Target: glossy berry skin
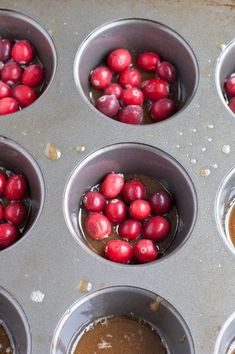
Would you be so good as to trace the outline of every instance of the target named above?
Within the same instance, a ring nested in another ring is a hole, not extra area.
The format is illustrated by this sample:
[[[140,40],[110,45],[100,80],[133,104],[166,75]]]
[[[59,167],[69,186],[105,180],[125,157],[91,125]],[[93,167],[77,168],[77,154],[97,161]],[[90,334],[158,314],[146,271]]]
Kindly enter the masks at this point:
[[[142,230],[142,226],[140,222],[140,221],[133,219],[128,219],[123,222],[123,223],[119,225],[118,232],[120,237],[129,241],[136,240],[140,235]]]
[[[97,99],[95,106],[98,110],[107,116],[112,118],[116,116],[119,111],[120,105],[119,106],[119,102],[117,99],[114,95],[104,95]]]
[[[147,221],[143,228],[143,233],[144,237],[153,241],[160,241],[162,240],[168,235],[170,227],[168,220],[161,216],[154,216]]]
[[[86,193],[83,198],[83,205],[84,209],[90,212],[100,212],[104,210],[106,205],[106,201],[103,195],[100,193],[96,191],[90,191]]]
[[[111,83],[105,90],[104,93],[104,95],[113,95],[118,99],[120,99],[122,96],[123,89],[122,88],[119,84],[115,83]]]
[[[135,88],[129,87],[131,88],[127,88],[123,93],[122,98],[123,103],[125,106],[132,105],[142,105],[144,100],[144,96],[142,92],[142,91],[137,88]]]
[[[115,72],[120,72],[124,70],[131,64],[132,60],[132,59],[131,55],[129,51],[123,48],[119,48],[111,52],[108,57],[107,62],[109,69]]]
[[[172,84],[175,82],[177,75],[175,67],[170,63],[168,62],[162,62],[157,66],[156,71],[156,75],[161,78],[161,79],[166,81],[170,84]]]
[[[13,62],[7,62],[4,66],[1,71],[1,80],[9,85],[12,85],[19,82],[21,79],[22,74],[22,70],[20,66],[15,62],[11,61]]]
[[[137,87],[141,84],[141,76],[140,72],[137,69],[133,68],[127,68],[121,72],[119,78],[119,82],[124,88]]]
[[[114,199],[108,202],[105,210],[105,214],[111,223],[115,224],[119,223],[122,223],[126,218],[127,214],[127,210],[126,206],[123,201],[116,199]]]
[[[230,99],[228,105],[230,109],[231,109],[234,114],[235,112],[235,97],[234,97]]]
[[[134,218],[138,220],[143,220],[149,217],[151,213],[151,209],[150,205],[147,201],[140,199],[133,201],[130,206],[129,211],[130,215]]]
[[[25,222],[27,214],[27,209],[25,205],[21,202],[14,202],[10,204],[5,208],[4,215],[4,217],[7,222],[16,226],[20,226],[21,225]]]
[[[123,191],[122,192],[124,201],[129,205],[130,204],[135,200],[140,199],[144,199],[146,194],[146,189],[142,182],[141,181],[129,180],[124,185]]]
[[[91,213],[93,214],[89,214],[85,222],[85,228],[87,232],[90,237],[96,240],[101,240],[105,238],[110,234],[111,230],[111,226],[110,222],[105,215],[104,215],[100,213]]]
[[[10,40],[6,39],[1,39],[0,42],[0,61],[4,63],[8,61],[10,58],[11,57],[12,43]]]
[[[0,115],[5,115],[13,113],[19,110],[19,106],[18,101],[11,97],[8,97],[0,99]]]
[[[144,70],[149,71],[154,71],[159,63],[160,63],[160,56],[152,52],[142,52],[137,58],[136,63],[138,67]]]
[[[117,197],[122,190],[124,185],[124,176],[121,174],[117,174],[113,172],[109,174],[108,174],[105,178],[101,185],[101,192],[105,197],[110,199],[115,198]]]
[[[0,223],[3,219],[4,215],[4,209],[2,204],[0,202]]]
[[[12,50],[11,55],[14,60],[15,61],[20,64],[26,64],[30,62],[33,58],[33,49],[29,42],[25,40],[21,40],[21,41],[16,42],[13,46]]]
[[[9,223],[2,223],[4,224],[0,224],[0,249],[3,249],[13,244],[19,237],[19,231],[16,226],[8,224]]]
[[[25,70],[22,75],[22,84],[27,86],[30,87],[35,87],[41,85],[44,79],[44,73],[43,69],[40,65],[36,64],[31,64],[33,65],[29,65]]]
[[[156,191],[150,194],[148,199],[153,213],[157,215],[162,215],[169,212],[172,206],[172,201],[171,197],[167,191],[163,190],[158,190],[160,191]]]
[[[25,177],[19,174],[15,174],[17,175],[13,175],[8,178],[5,188],[5,196],[10,200],[20,200],[24,198],[27,190],[27,185]]]
[[[12,97],[16,99],[19,103],[22,108],[26,107],[32,104],[37,98],[36,94],[32,88],[24,85],[18,85],[12,89]]]
[[[167,118],[168,118],[174,114],[176,110],[176,105],[171,99],[167,98],[163,98],[153,103],[151,107],[150,113],[153,120],[157,122],[164,120]]]
[[[230,76],[226,81],[224,87],[225,87],[225,91],[229,96],[234,97],[235,95],[235,76]]]
[[[161,79],[157,78],[153,78],[153,79],[143,81],[141,85],[141,89],[143,93],[145,98],[149,100],[154,101],[167,97],[169,93],[169,87],[167,82]]]
[[[130,124],[141,124],[143,121],[143,110],[141,106],[137,105],[130,105],[125,107],[119,112],[118,116],[118,120],[123,123]]]
[[[96,68],[91,72],[90,77],[90,81],[93,87],[97,88],[98,89],[103,89],[107,88],[110,84],[112,79],[112,73],[108,68],[104,66],[101,66]]]
[[[105,249],[105,254],[108,259],[114,262],[119,263],[128,263],[132,260],[133,256],[133,249],[131,245],[127,242],[120,240],[113,240],[109,241]]]
[[[4,193],[5,188],[7,180],[7,177],[5,173],[1,171],[0,172],[0,197],[2,197]]]
[[[1,81],[0,82],[0,99],[8,97],[12,96],[11,95],[11,88],[5,83]]]
[[[135,257],[139,263],[146,263],[151,262],[157,259],[158,257],[158,253],[155,246],[154,242],[150,240],[144,239],[137,241],[136,245],[134,247],[134,255]]]

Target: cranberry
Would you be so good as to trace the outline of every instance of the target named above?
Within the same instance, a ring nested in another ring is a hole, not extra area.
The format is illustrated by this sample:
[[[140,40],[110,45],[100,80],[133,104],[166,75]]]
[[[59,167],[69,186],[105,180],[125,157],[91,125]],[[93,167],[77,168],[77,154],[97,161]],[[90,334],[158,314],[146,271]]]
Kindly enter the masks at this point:
[[[120,122],[130,124],[141,124],[143,121],[143,108],[138,105],[130,105],[125,107],[119,112],[118,119]]]
[[[21,107],[26,107],[33,103],[36,99],[37,98],[36,94],[32,88],[24,85],[18,85],[12,89],[12,97],[16,99],[19,103]]]
[[[150,195],[148,199],[151,207],[154,214],[158,214],[162,215],[163,214],[168,213],[172,206],[172,201],[171,197],[167,191],[163,190],[159,190],[152,193]]]
[[[27,209],[25,205],[21,202],[14,202],[10,204],[5,208],[4,215],[4,217],[7,222],[16,226],[20,226],[21,225],[25,222],[27,214]]]
[[[142,69],[147,71],[151,71],[155,70],[157,66],[160,62],[160,56],[152,52],[142,52],[137,58],[136,63],[138,67]]]
[[[20,200],[25,196],[27,189],[27,185],[25,177],[19,174],[15,175],[13,175],[8,178],[5,188],[5,193],[6,197],[10,200]]]
[[[92,212],[100,212],[104,210],[106,203],[106,201],[104,197],[101,193],[94,191],[90,191],[86,193],[83,198],[83,206],[87,211]]]
[[[101,193],[106,197],[111,199],[112,198],[116,198],[121,191],[122,191],[124,184],[124,176],[121,174],[117,174],[113,172],[109,174],[105,177],[105,178],[101,185]]]
[[[131,64],[132,60],[132,59],[131,55],[129,51],[123,48],[119,48],[111,52],[108,57],[107,62],[109,69],[115,72],[119,72],[125,69]]]
[[[228,104],[230,109],[235,113],[235,97],[234,97],[230,99]]]
[[[119,78],[119,82],[124,88],[137,87],[140,85],[141,81],[141,75],[139,71],[137,69],[133,68],[127,68],[121,72]]]
[[[141,88],[145,98],[154,101],[159,100],[159,99],[167,97],[169,93],[169,87],[167,82],[161,79],[157,78],[153,78],[153,79],[143,81],[141,85]]]
[[[19,236],[19,232],[16,226],[8,224],[9,223],[2,223],[4,224],[0,224],[0,249],[3,249],[11,245],[17,240]]]
[[[128,263],[132,260],[133,256],[133,249],[129,243],[121,240],[112,240],[110,241],[109,241],[105,249],[105,254],[108,259],[114,262],[121,263]]]
[[[163,120],[171,116],[175,113],[176,109],[176,105],[175,104],[171,99],[167,98],[163,98],[153,103],[151,109],[151,116],[153,120],[158,122],[159,121]]]
[[[122,99],[123,103],[125,106],[132,105],[142,105],[144,100],[144,96],[142,92],[142,91],[137,88],[128,88],[123,92]]]
[[[121,98],[123,89],[122,88],[119,84],[115,83],[112,83],[105,89],[104,94],[105,95],[113,95],[118,99],[120,99]]]
[[[1,39],[0,42],[0,61],[4,63],[9,60],[11,56],[12,42],[10,40],[6,39]]]
[[[0,82],[0,99],[8,97],[12,96],[11,95],[11,88],[5,83],[1,81]]]
[[[30,62],[33,58],[33,49],[29,42],[25,40],[21,40],[21,41],[16,42],[13,46],[11,54],[13,59],[20,64],[26,64]]]
[[[4,215],[4,209],[2,204],[0,202],[0,223],[3,219]]]
[[[158,76],[163,80],[167,81],[168,83],[172,84],[175,82],[177,74],[176,75],[176,70],[174,66],[171,63],[167,62],[162,62],[157,66],[156,71],[157,76]]]
[[[33,65],[29,65],[25,70],[22,75],[22,83],[27,86],[32,87],[38,86],[38,85],[42,84],[44,77],[44,73],[43,69],[40,65],[36,64],[31,64]]]
[[[97,100],[95,105],[98,110],[107,116],[111,117],[112,118],[116,116],[118,112],[120,107],[119,103],[117,99],[114,95],[106,95],[102,96]]]
[[[134,255],[136,258],[138,262],[143,263],[151,262],[157,259],[158,257],[158,253],[155,246],[154,242],[150,240],[144,239],[137,241],[136,245],[134,247]]]
[[[121,223],[126,219],[127,211],[127,210],[126,206],[123,201],[116,199],[112,199],[114,200],[109,201],[106,207],[105,213],[110,222],[115,224],[120,223]]]
[[[150,216],[151,212],[151,208],[149,203],[147,201],[140,199],[136,200],[135,200],[131,203],[129,211],[131,216],[136,219],[141,220],[143,220]]]
[[[11,62],[6,63],[3,67],[1,71],[1,80],[9,85],[12,85],[19,82],[21,80],[22,70],[20,66],[15,62],[11,61]]]
[[[141,181],[129,180],[124,185],[123,191],[123,195],[124,201],[128,204],[129,204],[135,200],[140,199],[144,199],[145,197],[146,191],[145,187],[142,183]]]
[[[143,228],[143,234],[145,238],[155,241],[160,241],[165,238],[168,234],[170,227],[168,220],[161,216],[154,216],[147,221]]]
[[[140,222],[140,221],[133,219],[127,219],[120,225],[118,230],[119,234],[119,236],[123,238],[131,241],[137,239],[140,235],[142,230],[142,226]]]
[[[0,171],[0,196],[1,198],[4,193],[5,188],[7,180],[7,177],[5,173],[4,172]]]
[[[235,96],[235,75],[231,76],[230,76],[225,83],[225,90],[227,94],[233,97]]]
[[[9,114],[15,112],[19,110],[19,105],[17,101],[13,98],[9,97],[4,98],[0,99],[0,115],[4,115]]]
[[[90,237],[97,240],[101,240],[105,238],[110,234],[111,230],[111,226],[110,222],[105,215],[104,215],[100,213],[92,213],[94,214],[89,214],[85,222],[85,228],[87,232]]]
[[[106,67],[105,66],[101,66],[96,68],[91,72],[90,77],[90,79],[92,86],[98,89],[103,89],[107,88],[110,84],[112,79],[112,74],[110,70]]]

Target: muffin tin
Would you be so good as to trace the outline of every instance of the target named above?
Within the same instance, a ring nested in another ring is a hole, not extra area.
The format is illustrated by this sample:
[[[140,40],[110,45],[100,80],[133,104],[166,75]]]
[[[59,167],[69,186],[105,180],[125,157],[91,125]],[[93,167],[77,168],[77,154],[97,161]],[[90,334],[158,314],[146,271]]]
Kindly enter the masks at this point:
[[[1,6],[13,11],[0,10],[0,31],[3,35],[28,39],[34,44],[47,71],[48,87],[42,96],[28,108],[14,114],[1,117],[0,164],[11,163],[11,168],[27,175],[33,201],[31,218],[24,237],[13,246],[1,252],[0,266],[1,298],[0,309],[0,318],[5,320],[5,303],[13,303],[17,311],[9,318],[8,328],[20,346],[18,353],[56,353],[56,343],[66,341],[66,346],[60,345],[58,353],[65,354],[76,333],[69,321],[74,312],[99,300],[101,310],[107,295],[108,306],[99,313],[101,317],[109,311],[118,313],[116,301],[118,293],[124,291],[130,305],[133,298],[140,304],[140,316],[148,316],[149,310],[143,303],[145,296],[160,302],[155,311],[160,318],[156,325],[163,334],[182,326],[176,333],[180,344],[184,354],[223,354],[235,336],[234,314],[234,255],[223,241],[226,209],[223,209],[227,188],[234,185],[225,183],[233,174],[235,145],[234,140],[234,117],[224,104],[221,90],[224,78],[231,69],[231,56],[233,52],[233,2],[215,1],[145,1],[93,2],[52,0],[49,7],[43,2],[11,2],[2,0]],[[135,266],[115,264],[98,257],[88,249],[70,220],[70,207],[74,213],[86,182],[93,183],[92,171],[99,179],[111,168],[133,168],[150,169],[158,164],[165,169],[185,213],[181,234],[168,256],[150,264]],[[119,123],[100,114],[87,100],[87,74],[96,61],[89,53],[93,52],[97,55],[97,63],[112,48],[121,45],[124,32],[126,37],[123,46],[133,42],[128,35],[135,35],[135,42],[146,47],[153,44],[152,36],[159,35],[162,54],[169,38],[169,60],[177,48],[176,65],[183,68],[186,79],[190,81],[182,109],[172,118],[160,123],[142,126],[132,126]],[[50,160],[45,152],[49,143],[54,143],[58,150],[57,160]],[[22,333],[18,334],[11,322],[12,316],[22,321]],[[84,321],[93,320],[93,314],[87,312]],[[161,321],[169,314],[169,320],[163,325]],[[141,157],[140,162],[134,152],[136,148]],[[96,290],[90,294],[83,293],[89,290]],[[227,42],[229,46],[220,54]],[[147,41],[143,33],[149,33]],[[123,312],[130,311],[126,305]],[[157,311],[164,311],[162,317]],[[182,55],[181,46],[186,51]]]

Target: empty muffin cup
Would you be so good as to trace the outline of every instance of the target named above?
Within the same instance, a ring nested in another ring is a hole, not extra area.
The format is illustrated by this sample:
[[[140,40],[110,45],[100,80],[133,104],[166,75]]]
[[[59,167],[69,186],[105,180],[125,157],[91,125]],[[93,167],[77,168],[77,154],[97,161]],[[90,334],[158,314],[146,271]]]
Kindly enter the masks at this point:
[[[234,354],[235,350],[235,313],[233,313],[227,320],[223,325],[217,338],[214,351],[214,354]]]

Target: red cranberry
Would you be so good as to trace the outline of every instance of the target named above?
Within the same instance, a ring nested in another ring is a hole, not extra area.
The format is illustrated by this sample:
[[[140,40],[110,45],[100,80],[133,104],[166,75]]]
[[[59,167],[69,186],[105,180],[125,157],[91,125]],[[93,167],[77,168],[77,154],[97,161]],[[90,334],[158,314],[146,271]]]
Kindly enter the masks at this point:
[[[117,174],[113,172],[109,174],[105,177],[105,178],[101,185],[101,193],[106,197],[112,199],[112,198],[116,198],[122,190],[124,185],[124,176],[121,174]]]
[[[152,193],[150,195],[148,199],[151,207],[154,214],[159,214],[161,215],[169,212],[172,206],[172,201],[171,197],[167,191],[163,190],[159,190]]]
[[[105,89],[104,94],[105,95],[113,95],[118,99],[120,99],[121,98],[123,89],[122,88],[119,84],[115,83],[112,83]]]
[[[160,56],[152,52],[142,52],[137,58],[136,63],[138,67],[142,69],[147,71],[151,71],[155,70],[157,66],[160,62]]]
[[[5,188],[5,193],[6,197],[10,200],[21,200],[25,196],[27,189],[27,185],[25,177],[19,174],[20,175],[13,175],[8,178]]]
[[[119,234],[119,236],[130,241],[135,240],[140,236],[142,230],[142,226],[140,222],[138,220],[132,219],[127,219],[120,225],[118,230]]]
[[[232,113],[235,113],[235,97],[234,97],[230,99],[228,104],[230,109],[234,112]]]
[[[20,66],[15,62],[11,61],[11,62],[6,63],[3,67],[1,71],[1,80],[9,85],[12,85],[19,82],[21,80],[22,70]]]
[[[4,215],[4,217],[7,222],[16,226],[20,226],[21,225],[25,222],[27,214],[27,209],[25,205],[21,202],[14,202],[10,204],[5,208]]]
[[[104,210],[106,203],[106,201],[104,197],[101,193],[94,191],[90,191],[86,193],[83,198],[83,206],[87,211],[92,212],[100,212]]]
[[[13,59],[20,64],[26,64],[30,62],[33,58],[33,49],[29,42],[25,40],[21,40],[21,41],[16,42],[13,46],[11,54]]]
[[[140,199],[144,199],[146,194],[146,190],[144,184],[143,186],[142,182],[133,180],[128,180],[124,185],[123,191],[123,195],[124,201],[128,204],[129,204],[135,200]]]
[[[120,107],[119,103],[117,99],[114,95],[106,95],[102,96],[97,100],[95,105],[98,110],[107,116],[111,117],[112,118],[116,116],[118,112]]]
[[[19,103],[21,107],[26,107],[33,103],[36,99],[37,98],[36,94],[32,88],[24,85],[18,85],[12,89],[12,97],[16,99]]]
[[[123,201],[116,199],[112,199],[114,200],[109,201],[106,207],[105,213],[110,222],[115,224],[120,223],[121,223],[126,219],[127,211],[126,205],[123,202]]]
[[[110,70],[106,67],[105,66],[101,66],[96,68],[91,72],[90,77],[90,79],[92,86],[98,89],[103,89],[107,88],[110,84],[112,79],[112,74]]]
[[[125,107],[119,112],[118,119],[120,122],[130,124],[141,124],[143,121],[143,110],[141,106],[137,105],[130,105]]]
[[[0,61],[4,63],[9,60],[11,56],[12,42],[10,40],[6,39],[1,39],[0,42]]]
[[[150,100],[153,101],[159,100],[159,99],[167,97],[169,93],[169,87],[167,82],[161,79],[157,78],[153,78],[153,79],[143,81],[141,85],[141,88],[145,98]]]
[[[15,112],[19,110],[19,105],[17,101],[13,98],[11,97],[8,97],[0,99],[0,115],[4,115],[9,114]]]
[[[151,208],[149,203],[147,201],[140,199],[133,201],[130,206],[129,212],[132,217],[139,220],[143,220],[150,216],[151,212]]]
[[[134,255],[136,258],[138,262],[143,263],[151,262],[157,259],[158,257],[158,253],[155,246],[154,242],[150,240],[144,239],[137,241],[136,245],[134,247]]]
[[[5,83],[1,81],[0,82],[0,99],[8,97],[12,96],[11,95],[11,88]]]
[[[147,221],[143,228],[143,234],[145,238],[155,241],[160,241],[162,240],[168,235],[170,227],[168,220],[161,216],[154,216]]]
[[[171,116],[175,113],[176,109],[176,105],[171,99],[167,98],[163,98],[153,103],[151,107],[151,116],[153,120],[158,122],[159,121],[163,120]]]
[[[234,97],[235,95],[235,76],[230,76],[225,83],[225,90],[228,95]]]
[[[5,173],[4,172],[0,171],[0,196],[1,198],[4,193],[5,188],[7,180],[7,177]]]
[[[156,71],[157,76],[158,76],[163,80],[167,81],[168,83],[172,84],[175,82],[177,74],[176,71],[175,67],[170,63],[168,62],[162,62],[157,66]]]
[[[122,99],[123,103],[125,106],[132,105],[142,105],[144,100],[144,96],[142,92],[142,91],[137,88],[128,88],[123,92]]]
[[[31,87],[35,87],[41,84],[42,84],[44,77],[44,73],[43,69],[40,65],[36,64],[31,64],[33,65],[29,65],[25,70],[22,75],[22,83],[27,86]]]
[[[2,204],[0,202],[0,223],[3,219],[4,215],[4,209]]]
[[[124,88],[137,87],[140,85],[141,81],[141,75],[137,69],[133,68],[127,68],[121,72],[119,78],[119,82]]]
[[[16,226],[8,224],[9,223],[2,223],[4,224],[0,224],[0,249],[3,249],[11,245],[18,239],[19,235],[19,231]]]
[[[114,262],[121,263],[128,263],[132,260],[133,256],[133,249],[129,243],[121,240],[112,240],[110,241],[109,241],[105,249],[105,254],[108,259]]]
[[[123,48],[119,48],[111,52],[108,57],[107,62],[109,69],[115,72],[119,72],[125,69],[131,64],[132,60],[132,59],[131,55],[129,51]]]
[[[110,234],[111,230],[111,226],[110,222],[105,215],[104,215],[100,213],[92,213],[94,214],[89,214],[85,222],[85,228],[87,232],[90,237],[96,240],[101,240],[105,238]]]

